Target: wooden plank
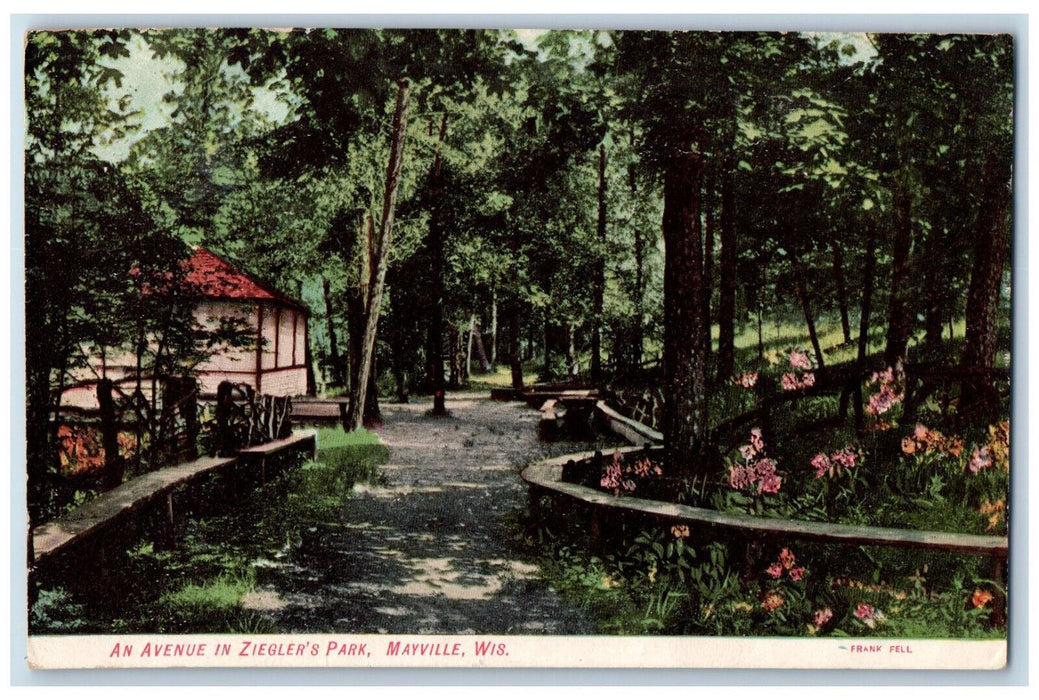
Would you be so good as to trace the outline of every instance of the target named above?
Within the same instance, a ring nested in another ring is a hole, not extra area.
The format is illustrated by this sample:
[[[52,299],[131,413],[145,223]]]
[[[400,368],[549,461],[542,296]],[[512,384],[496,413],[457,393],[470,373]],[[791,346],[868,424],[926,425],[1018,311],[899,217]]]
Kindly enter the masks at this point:
[[[663,442],[663,434],[639,422],[622,415],[610,407],[603,401],[597,401],[595,408],[608,423],[611,429],[630,443],[637,445],[646,445],[659,444]]]
[[[34,561],[38,563],[76,542],[98,533],[109,525],[140,510],[162,497],[170,495],[173,490],[237,462],[239,457],[214,458],[205,457],[196,460],[161,469],[135,478],[101,495],[57,520],[42,524],[33,530]],[[316,450],[316,430],[299,431],[288,438],[241,451],[246,454],[267,455],[285,449],[310,444],[311,450]]]
[[[311,441],[316,441],[317,432],[313,428],[295,432],[289,437],[246,448],[239,451],[239,455],[267,455]]]
[[[197,478],[234,463],[237,458],[204,458],[152,472],[130,480],[92,500],[57,520],[42,524],[33,530],[34,561],[38,562],[77,540],[90,536],[116,520],[139,510],[157,498]]]
[[[1004,536],[986,536],[934,531],[924,531],[772,518],[725,512],[671,503],[626,497],[619,498],[592,488],[561,481],[562,467],[567,461],[590,459],[594,452],[561,456],[529,466],[520,474],[527,483],[597,506],[640,513],[678,523],[735,530],[758,536],[818,541],[831,544],[881,546],[922,549],[1006,558],[1008,549],[1008,538]],[[621,448],[620,453],[639,451],[640,448]]]

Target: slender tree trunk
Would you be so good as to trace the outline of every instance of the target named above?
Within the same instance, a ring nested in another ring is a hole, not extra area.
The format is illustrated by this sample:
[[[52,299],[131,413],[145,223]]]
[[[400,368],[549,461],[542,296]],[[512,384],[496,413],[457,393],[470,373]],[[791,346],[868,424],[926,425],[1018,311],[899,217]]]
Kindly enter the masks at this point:
[[[573,322],[568,320],[565,327],[567,340],[567,373],[569,377],[576,377],[579,373],[579,369],[576,348],[576,343],[574,326]]]
[[[703,191],[703,201],[705,226],[704,233],[704,284],[706,291],[703,301],[703,316],[709,328],[711,327],[712,318],[711,313],[711,300],[713,285],[715,238],[717,219],[715,204],[716,168],[710,168],[711,175],[705,180]],[[712,343],[709,336],[708,341],[708,361],[710,355]]]
[[[667,399],[664,418],[665,456],[667,466],[672,472],[698,475],[709,471],[705,444],[708,434],[706,348],[709,341],[709,330],[703,317],[703,296],[706,292],[703,277],[703,251],[701,221],[700,180],[703,168],[702,155],[692,150],[673,152],[665,167],[663,230],[665,249],[664,294],[664,386]]]
[[[832,259],[834,279],[835,283],[844,344],[848,345],[852,342],[850,326],[849,309],[847,291],[844,279],[843,260],[843,251],[839,243],[835,243],[832,247],[833,255]]]
[[[599,247],[596,257],[593,279],[591,354],[589,370],[592,381],[597,382],[602,378],[601,355],[601,331],[603,319],[605,279],[605,257],[607,214],[606,209],[606,155],[605,144],[600,144],[599,151],[597,211],[597,235]]]
[[[479,368],[480,372],[485,373],[490,371],[491,365],[487,356],[479,326],[476,322],[476,316],[474,315],[472,321],[473,330],[472,341],[474,345]]]
[[[399,81],[393,124],[391,148],[387,170],[381,231],[377,254],[375,278],[369,288],[369,302],[358,374],[358,385],[351,388],[351,403],[347,421],[351,431],[362,427],[367,384],[373,362],[378,320],[381,308],[383,290],[388,263],[396,198],[403,158],[403,151],[409,93],[406,81]]]
[[[823,368],[825,364],[821,347],[819,340],[805,280],[806,274],[798,254],[794,252],[792,257],[796,281],[795,285],[810,336],[810,340],[819,368]]]
[[[460,385],[460,378],[461,374],[460,367],[461,363],[459,359],[460,354],[459,350],[460,340],[460,335],[457,328],[454,324],[449,324],[448,334],[449,356],[449,372],[447,382],[447,386],[454,390],[458,389]],[[441,403],[444,399],[442,394]]]
[[[498,313],[497,290],[496,286],[492,288],[491,311],[490,342],[490,359],[489,357],[490,368],[494,368],[497,363],[498,325]]]
[[[551,362],[550,322],[547,310],[543,313],[542,339],[543,337],[543,369],[542,374],[545,381],[550,381],[553,376]]]
[[[758,346],[758,360],[762,361],[764,357],[763,326],[763,311],[767,281],[766,272],[766,266],[760,265],[761,277],[761,286],[759,290],[757,309],[757,324]]]
[[[885,360],[890,365],[894,365],[897,360],[905,358],[909,333],[909,317],[906,300],[906,292],[909,255],[912,242],[911,197],[904,186],[896,190],[894,197],[894,242],[888,318],[888,329],[885,353]]]
[[[991,153],[984,167],[983,201],[977,218],[973,267],[967,296],[965,342],[960,364],[965,368],[981,369],[994,367],[997,341],[997,315],[1004,269],[1009,255],[1010,225],[1010,174]],[[962,385],[961,409],[979,407],[994,415],[998,406],[996,393],[990,377],[980,374],[972,374]]]
[[[442,167],[441,148],[446,130],[447,116],[445,112],[441,118],[433,160],[430,172],[427,199],[429,214],[429,227],[427,241],[427,249],[430,262],[430,283],[429,287],[430,309],[427,342],[427,373],[433,396],[433,416],[442,416],[446,414],[443,356],[443,317],[444,293],[443,289],[444,235],[440,202],[442,187]],[[452,374],[451,385],[457,385],[457,375]],[[434,123],[430,122],[429,131],[432,136]]]
[[[734,177],[731,158],[727,158],[721,177],[721,212],[720,223],[721,245],[719,265],[719,306],[718,311],[719,333],[719,347],[717,361],[717,376],[719,381],[723,381],[734,374],[735,351],[734,347],[735,331],[735,303],[737,284],[737,237],[735,216]]]
[[[510,305],[508,317],[508,349],[512,388],[519,389],[524,388],[520,342],[521,329],[519,304],[514,300]]]
[[[335,327],[331,297],[330,283],[327,279],[323,279],[323,290],[330,347],[330,359],[332,382],[339,387],[347,387],[347,380],[342,358],[339,351],[338,338]]]
[[[632,363],[632,369],[637,372],[641,366],[643,354],[644,334],[644,316],[645,276],[644,268],[645,244],[641,228],[636,222],[633,232],[633,249],[635,272],[634,297],[633,301],[634,311],[634,326],[632,338],[632,347],[629,353]],[[634,164],[628,168],[629,188],[633,200],[637,199],[637,176]],[[635,145],[634,131],[629,134],[633,149]]]

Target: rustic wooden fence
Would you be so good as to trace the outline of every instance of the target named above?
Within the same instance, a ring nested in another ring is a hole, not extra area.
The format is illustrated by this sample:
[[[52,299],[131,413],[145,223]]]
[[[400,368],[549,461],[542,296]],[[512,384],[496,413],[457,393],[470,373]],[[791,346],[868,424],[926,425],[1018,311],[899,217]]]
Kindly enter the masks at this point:
[[[214,432],[214,443],[215,453],[220,456],[232,456],[242,449],[289,437],[292,431],[291,415],[292,411],[291,398],[256,394],[255,390],[247,384],[234,384],[225,381],[218,386]]]
[[[198,456],[198,440],[201,425],[198,414],[198,387],[195,379],[188,377],[167,377],[162,380],[162,401],[148,400],[139,388],[128,393],[109,379],[101,379],[97,386],[101,435],[105,458],[101,488],[106,491],[122,483],[128,459],[120,453],[119,432],[132,431],[136,437],[132,450],[135,471],[147,471],[171,462],[193,459]]]
[[[746,546],[745,577],[766,542],[802,540],[834,545],[889,547],[904,549],[918,549],[984,557],[989,560],[992,579],[1001,586],[996,592],[992,618],[994,624],[1004,624],[1006,620],[1006,601],[1004,593],[1007,577],[1008,537],[972,535],[959,533],[911,530],[785,519],[724,512],[674,503],[633,497],[619,498],[598,489],[564,480],[564,473],[572,473],[603,459],[600,453],[581,453],[560,456],[532,464],[522,471],[521,477],[531,487],[535,502],[543,496],[554,502],[561,499],[569,503],[555,505],[551,510],[558,513],[574,514],[573,504],[580,504],[586,510],[590,510],[593,530],[605,532],[609,521],[618,515],[638,521],[667,525],[686,525],[696,528],[731,532],[742,539]],[[603,401],[597,401],[594,408],[598,421],[637,447],[621,448],[620,453],[639,452],[662,442],[662,435],[654,429],[618,412]],[[543,408],[553,413],[556,404],[552,401]]]

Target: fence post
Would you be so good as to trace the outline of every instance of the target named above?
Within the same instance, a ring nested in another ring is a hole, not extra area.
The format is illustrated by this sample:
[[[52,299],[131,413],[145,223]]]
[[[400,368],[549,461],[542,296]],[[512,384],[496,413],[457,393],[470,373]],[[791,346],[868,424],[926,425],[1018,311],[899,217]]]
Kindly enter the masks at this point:
[[[232,393],[232,383],[223,380],[218,386],[216,407],[215,411],[216,429],[215,443],[218,456],[226,457],[234,455],[236,450],[235,440],[230,426],[231,411],[233,402]]]
[[[118,450],[118,431],[113,394],[113,381],[103,377],[97,384],[97,394],[100,412],[102,443],[105,455],[104,468],[104,473],[101,486],[102,490],[110,490],[121,484],[124,476],[124,464]]]

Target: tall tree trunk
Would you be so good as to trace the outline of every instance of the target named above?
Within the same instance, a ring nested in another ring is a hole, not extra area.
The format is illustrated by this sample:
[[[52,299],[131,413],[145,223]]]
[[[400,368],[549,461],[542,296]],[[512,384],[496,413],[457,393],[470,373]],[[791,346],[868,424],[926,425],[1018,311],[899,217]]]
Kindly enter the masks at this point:
[[[465,356],[465,366],[467,374],[471,374],[471,364],[474,336],[476,333],[476,319],[475,314],[471,314],[470,319],[467,336],[467,342]]]
[[[492,287],[491,312],[490,341],[490,357],[489,359],[490,369],[494,369],[497,363],[498,327],[498,316],[497,287]]]
[[[797,252],[791,252],[796,281],[795,285],[805,319],[814,353],[819,367],[824,367],[824,358],[819,340],[805,280],[806,274]]]
[[[715,239],[717,216],[715,205],[716,167],[712,167],[709,171],[710,175],[704,180],[703,195],[703,202],[705,226],[704,231],[704,285],[706,290],[703,301],[703,316],[709,328],[711,327],[711,299],[712,295],[715,251]],[[707,348],[709,361],[712,344],[709,335]]]
[[[553,377],[551,362],[550,320],[546,309],[543,314],[543,319],[542,334],[543,344],[542,348],[543,352],[543,369],[542,371],[543,381],[550,381]]]
[[[760,265],[761,279],[761,284],[758,295],[757,314],[758,355],[758,361],[764,360],[763,323],[763,314],[765,295],[767,283],[766,269],[766,265]]]
[[[633,301],[634,311],[634,328],[631,342],[633,346],[627,354],[631,357],[632,369],[637,372],[641,365],[643,356],[644,330],[645,264],[645,244],[641,228],[636,222],[633,232],[633,251],[635,271],[634,297]],[[637,200],[637,176],[634,164],[628,168],[629,188],[633,200]],[[630,133],[630,142],[634,149],[635,143],[633,129]]]
[[[719,346],[717,360],[717,379],[722,382],[734,374],[735,351],[734,347],[735,331],[735,304],[737,284],[737,243],[733,164],[728,156],[721,175],[720,255],[719,266],[719,302],[718,311],[719,333]]]
[[[521,329],[520,316],[520,308],[518,302],[511,301],[508,317],[508,349],[512,388],[519,389],[524,388],[520,342]]]
[[[997,316],[1003,273],[1009,255],[1010,227],[1010,172],[990,153],[984,168],[983,198],[975,227],[974,261],[967,298],[965,342],[960,364],[965,368],[980,369],[994,367],[997,339]],[[961,410],[978,408],[994,415],[998,407],[997,396],[990,377],[973,373],[962,385]]]
[[[843,342],[847,345],[852,342],[850,326],[848,297],[844,278],[843,261],[843,251],[839,243],[835,243],[832,247],[832,263],[843,336]]]
[[[567,342],[567,373],[568,377],[576,377],[579,373],[579,368],[576,349],[575,329],[572,320],[567,320],[565,327]]]
[[[460,387],[462,372],[462,365],[465,363],[460,349],[461,345],[461,339],[459,331],[455,324],[450,323],[448,333],[449,355],[449,368],[448,385],[452,390],[456,390]],[[441,391],[441,402],[443,405],[444,397]]]
[[[491,371],[491,365],[486,352],[479,326],[476,323],[476,318],[474,314],[473,319],[473,333],[472,340],[474,344],[479,368],[481,373],[485,373]]]
[[[323,293],[325,305],[327,326],[330,346],[330,359],[332,382],[339,387],[347,387],[347,379],[342,357],[339,351],[338,338],[335,327],[331,297],[330,283],[327,279],[323,279]]]
[[[885,352],[885,361],[890,365],[894,365],[897,360],[905,358],[909,333],[909,317],[906,300],[906,292],[909,255],[912,242],[911,197],[905,186],[899,186],[894,195],[894,237],[892,271],[889,302],[887,338]]]
[[[663,344],[664,386],[667,398],[664,417],[665,459],[671,473],[706,474],[710,467],[705,457],[708,432],[706,347],[709,341],[709,330],[703,317],[703,296],[706,292],[703,277],[703,252],[701,222],[700,180],[703,168],[702,156],[696,151],[673,151],[665,167],[664,178],[664,209],[662,226],[665,248],[664,293],[664,340]]]
[[[375,277],[369,288],[369,299],[358,373],[358,385],[351,388],[351,400],[347,420],[350,430],[356,430],[362,427],[367,384],[373,361],[378,320],[381,309],[382,297],[392,237],[392,227],[398,186],[403,159],[403,152],[409,91],[406,81],[400,80],[398,87],[392,131],[391,148],[387,170],[380,238],[377,252]]]
[[[600,144],[599,149],[597,208],[597,236],[599,247],[596,257],[592,285],[593,289],[592,310],[591,354],[589,370],[592,381],[597,383],[602,377],[601,352],[605,281],[605,258],[607,217],[606,206],[606,155],[605,144]]]
[[[431,301],[427,341],[427,373],[433,396],[433,416],[442,416],[446,414],[443,353],[443,314],[444,294],[443,290],[444,236],[440,201],[442,186],[442,168],[441,149],[446,129],[446,111],[441,118],[430,176],[428,195],[429,224],[427,247],[430,263],[430,280],[429,293]],[[457,376],[452,374],[451,385],[457,385]],[[429,123],[430,136],[433,130],[433,122]]]

